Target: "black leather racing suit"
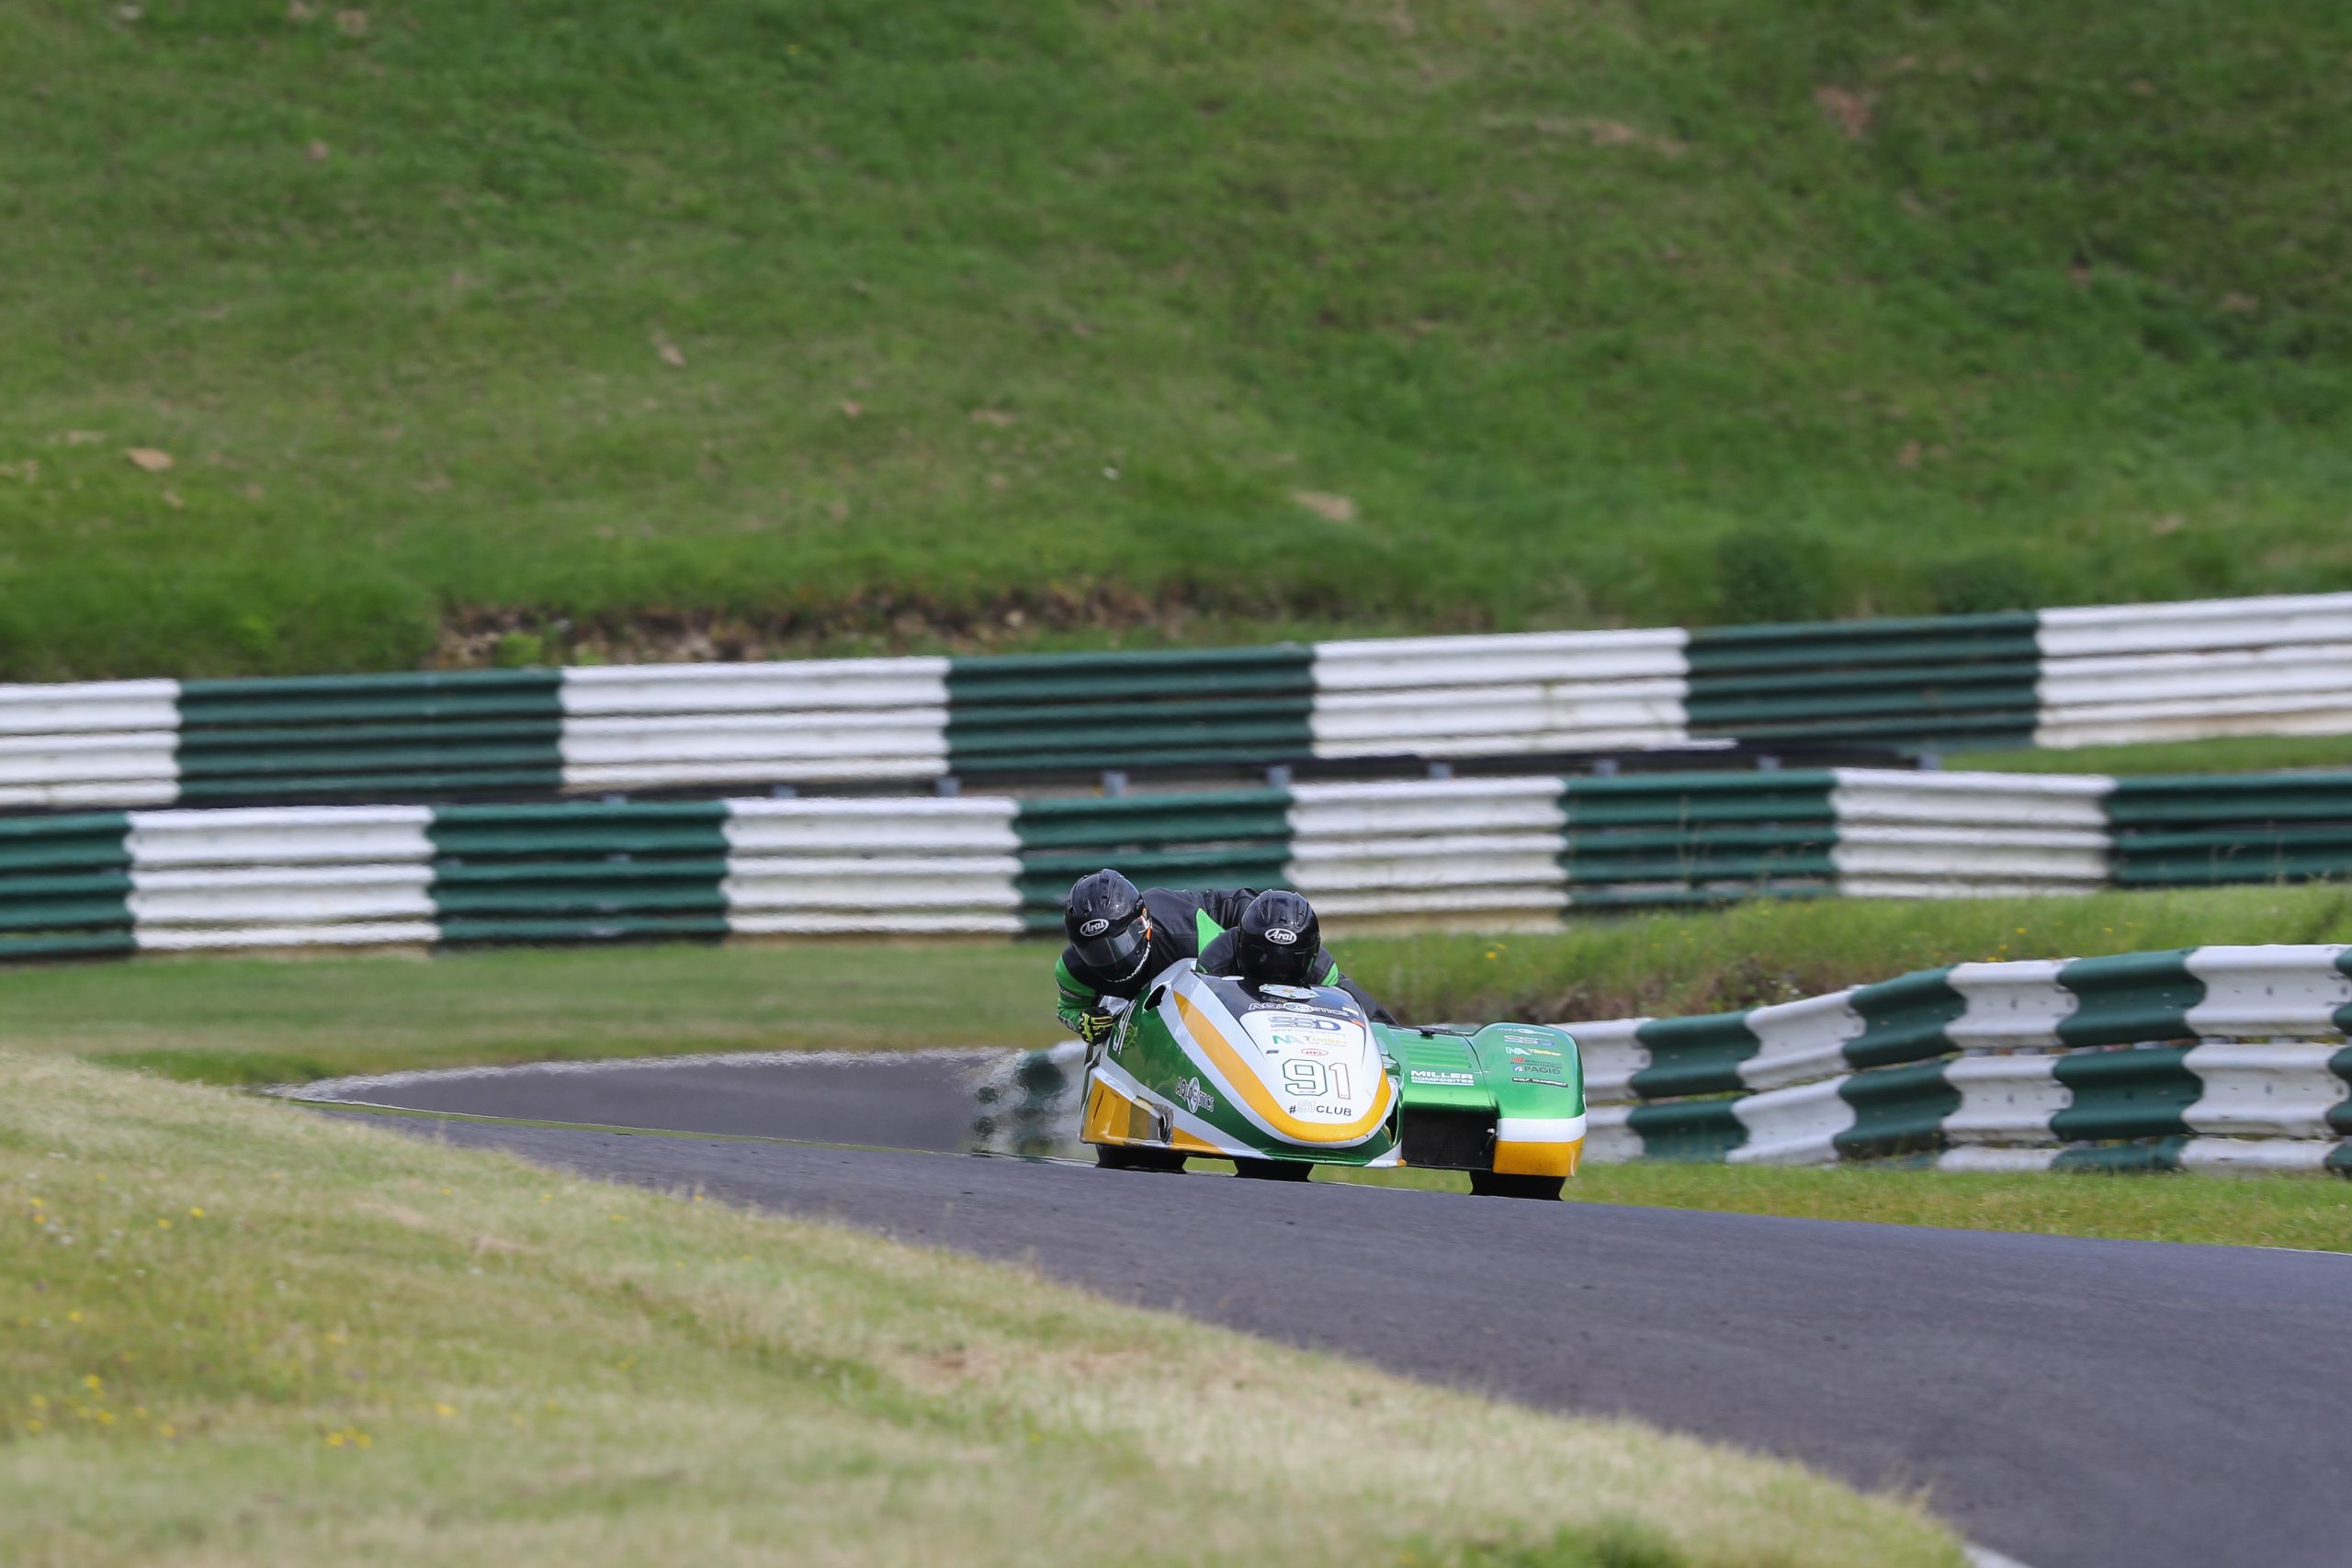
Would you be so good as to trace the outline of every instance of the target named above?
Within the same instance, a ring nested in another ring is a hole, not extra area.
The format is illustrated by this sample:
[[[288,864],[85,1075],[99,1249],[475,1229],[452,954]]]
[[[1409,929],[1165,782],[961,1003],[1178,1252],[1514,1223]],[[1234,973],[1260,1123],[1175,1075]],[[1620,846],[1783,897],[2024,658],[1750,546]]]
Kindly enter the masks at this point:
[[[1074,947],[1066,947],[1057,964],[1057,1016],[1065,1026],[1085,1036],[1088,1017],[1104,996],[1134,1000],[1152,979],[1179,959],[1202,957],[1203,950],[1237,921],[1258,890],[1247,888],[1189,890],[1150,886],[1139,894],[1151,929],[1147,952],[1139,965],[1126,975],[1113,975],[1084,964]]]

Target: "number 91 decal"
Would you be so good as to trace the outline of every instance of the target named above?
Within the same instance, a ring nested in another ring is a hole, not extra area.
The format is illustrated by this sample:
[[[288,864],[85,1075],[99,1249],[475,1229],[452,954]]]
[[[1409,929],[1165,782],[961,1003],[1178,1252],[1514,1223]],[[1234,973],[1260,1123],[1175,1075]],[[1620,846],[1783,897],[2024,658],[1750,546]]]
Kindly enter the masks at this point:
[[[1305,1098],[1318,1099],[1334,1098],[1344,1100],[1352,1099],[1347,1068],[1344,1064],[1329,1063],[1311,1058],[1291,1058],[1283,1063],[1283,1088],[1290,1093]]]

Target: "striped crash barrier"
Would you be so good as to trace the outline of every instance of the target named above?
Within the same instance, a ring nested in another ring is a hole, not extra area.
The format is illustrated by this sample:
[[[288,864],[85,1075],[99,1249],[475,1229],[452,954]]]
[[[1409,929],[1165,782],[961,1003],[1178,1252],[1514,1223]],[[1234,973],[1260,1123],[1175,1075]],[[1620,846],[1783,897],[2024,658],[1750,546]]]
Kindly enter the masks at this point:
[[[1941,1168],[1970,1170],[2064,1168],[2352,1171],[2352,956],[2341,946],[2203,947],[2082,960],[1962,964],[1774,1006],[1698,1018],[1620,1020],[1567,1025],[1584,1049],[1593,1118],[1589,1156],[1816,1165],[1891,1156],[1928,1156]]]
[[[2352,872],[2352,774],[2151,781],[1839,769],[1836,771],[1398,782],[1102,798],[899,797],[179,809],[0,818],[0,957],[68,956],[154,949],[890,933],[992,937],[1057,931],[1061,897],[1074,877],[1113,864],[1146,885],[1291,886],[1309,894],[1336,931],[1544,929],[1581,911],[1826,895],[1918,897],[2070,893],[2113,886],[2267,881]]]
[[[307,807],[92,814],[0,821],[0,957],[40,958],[160,951],[818,935],[841,933],[1008,936],[1017,933],[1015,803],[1006,799],[914,799],[428,807]]]
[[[492,795],[810,784],[917,785],[949,775],[974,781],[1044,772],[1259,766],[1304,758],[1463,758],[1655,749],[1727,739],[1792,749],[1876,744],[1903,750],[2080,745],[2233,735],[2352,733],[2352,592],[1800,626],[1525,633],[1165,652],[816,660],[177,682],[164,680],[0,686],[0,808],[59,808],[342,800],[414,801]]]

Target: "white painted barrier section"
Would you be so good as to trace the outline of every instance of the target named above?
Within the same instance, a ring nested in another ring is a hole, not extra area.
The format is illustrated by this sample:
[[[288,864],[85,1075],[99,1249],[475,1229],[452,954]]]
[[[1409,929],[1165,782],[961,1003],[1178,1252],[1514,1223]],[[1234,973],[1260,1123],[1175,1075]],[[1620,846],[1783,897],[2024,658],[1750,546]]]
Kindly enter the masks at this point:
[[[2185,1123],[2200,1134],[2314,1140],[2334,1135],[2328,1112],[2346,1104],[2352,1086],[2330,1069],[2330,1060],[2344,1048],[2338,1044],[2208,1044],[2190,1049],[2183,1065],[2200,1080],[2203,1091],[2199,1100],[2181,1113]]]
[[[2331,1038],[2340,1033],[2337,1019],[2352,1017],[2352,982],[2339,966],[2344,946],[2250,946],[2213,945],[2193,949],[2185,963],[2190,974],[2207,985],[2206,998],[2185,1014],[2189,1031],[2199,1038],[2273,1039],[2284,1037]]]
[[[1577,1023],[1570,1028],[1580,1052],[1588,1100],[1597,1106],[1633,1100],[1631,1077],[1652,1065],[1652,1053],[1639,1042],[1637,1032],[1646,1017]]]
[[[1750,1089],[1768,1090],[1845,1073],[1843,1047],[1864,1033],[1866,1022],[1851,1005],[1851,989],[1757,1009],[1747,1014],[1747,1023],[1760,1043],[1757,1054],[1737,1065],[1738,1077]]]
[[[559,693],[565,717],[560,743],[566,789],[624,788],[711,783],[927,778],[945,772],[948,660],[936,658],[566,669]]]
[[[1437,756],[1648,748],[1687,742],[1688,635],[1677,627],[1641,630],[1320,642],[1314,649],[1313,749],[1318,757],[1364,756],[1404,751]]]
[[[1962,1017],[1946,1026],[1945,1034],[1963,1051],[2046,1050],[2056,1043],[2058,1026],[2078,1010],[2081,999],[2057,983],[2064,960],[2026,960],[1957,964],[1946,975],[1947,983],[1963,998],[1965,1008]]]
[[[1597,1163],[1623,1163],[1640,1158],[1644,1150],[1640,1137],[1628,1127],[1632,1106],[1594,1104],[1588,1108],[1585,1159]]]
[[[2055,1055],[1962,1057],[1945,1065],[1944,1080],[1961,1093],[1961,1105],[1943,1120],[1946,1135],[1956,1144],[2009,1145],[2049,1145],[2053,1142],[2049,1130],[2051,1117],[2072,1107],[2073,1091],[2054,1077]]]
[[[1833,1139],[1854,1127],[1857,1111],[1838,1092],[1842,1080],[1829,1080],[1753,1094],[1733,1102],[1735,1115],[1748,1133],[1747,1142],[1725,1156],[1728,1164],[1819,1165],[1836,1164],[1838,1155]]]
[[[1554,777],[1295,786],[1288,815],[1291,846],[1285,877],[1329,919],[1438,913],[1555,918],[1566,903],[1566,878],[1559,861],[1565,846],[1561,781]]]
[[[2043,611],[2036,633],[2041,659],[2036,745],[2055,748],[2254,734],[2333,734],[2352,732],[2352,592]]]
[[[1832,852],[1840,892],[1849,896],[1899,897],[1987,897],[2091,891],[2109,877],[2111,843],[2103,806],[2114,781],[2102,777],[2051,777],[1978,773],[1950,773],[1839,769],[1831,797],[1838,831]]]
[[[170,804],[177,796],[177,682],[156,680],[44,684],[0,684],[0,807],[24,808]]]
[[[142,870],[184,867],[430,862],[434,853],[427,831],[435,813],[426,807],[332,807],[131,812],[126,843],[134,866]]]
[[[137,945],[145,951],[431,943],[437,936],[432,886],[431,808],[418,807],[350,807],[132,812],[125,842],[131,856],[130,906]]]
[[[1012,934],[1019,932],[1018,841],[1012,823],[1018,806],[1009,798],[845,800],[752,800],[729,802],[722,828],[729,846],[728,874],[722,884],[730,931],[742,935],[854,933]]]

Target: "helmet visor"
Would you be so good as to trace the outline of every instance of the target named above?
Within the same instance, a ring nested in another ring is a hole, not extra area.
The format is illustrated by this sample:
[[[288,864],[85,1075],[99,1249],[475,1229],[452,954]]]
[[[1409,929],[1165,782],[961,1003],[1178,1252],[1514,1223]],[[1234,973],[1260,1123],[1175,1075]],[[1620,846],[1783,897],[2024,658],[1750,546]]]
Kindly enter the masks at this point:
[[[1282,945],[1261,938],[1244,942],[1240,957],[1245,978],[1255,984],[1308,985],[1316,949],[1303,944]]]
[[[1136,917],[1118,927],[1090,937],[1083,937],[1073,944],[1079,956],[1089,967],[1124,976],[1139,964],[1148,942],[1148,931],[1143,919]]]

